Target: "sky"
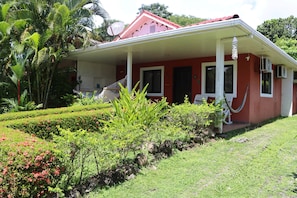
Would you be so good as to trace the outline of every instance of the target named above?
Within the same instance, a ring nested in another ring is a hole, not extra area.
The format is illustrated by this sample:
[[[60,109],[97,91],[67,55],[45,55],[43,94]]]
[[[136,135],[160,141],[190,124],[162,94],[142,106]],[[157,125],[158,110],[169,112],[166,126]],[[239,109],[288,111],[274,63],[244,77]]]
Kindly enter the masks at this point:
[[[126,24],[130,24],[137,16],[138,8],[140,8],[142,4],[147,5],[154,3],[159,3],[169,7],[166,9],[174,14],[192,16],[209,19],[218,18],[226,16],[230,16],[237,13],[241,19],[253,28],[255,29],[266,20],[282,18],[286,18],[292,15],[297,17],[297,0],[225,0],[175,0],[100,0],[101,4],[109,14],[111,19],[116,19],[122,21]],[[98,23],[102,24],[99,19]]]

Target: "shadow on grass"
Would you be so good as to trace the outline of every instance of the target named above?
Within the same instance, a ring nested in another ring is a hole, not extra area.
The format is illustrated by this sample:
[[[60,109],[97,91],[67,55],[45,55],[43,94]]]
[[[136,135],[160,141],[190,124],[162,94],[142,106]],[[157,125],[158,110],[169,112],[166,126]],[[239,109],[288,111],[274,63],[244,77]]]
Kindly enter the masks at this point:
[[[295,181],[294,186],[294,188],[292,190],[293,193],[297,194],[297,184]],[[294,173],[293,171],[292,176],[294,179],[295,180],[297,180],[297,174],[295,171]]]
[[[257,124],[253,124],[249,126],[239,129],[238,129],[221,134],[217,134],[217,137],[222,138],[228,140],[234,137],[245,133],[255,129],[260,128],[265,125],[272,123],[278,120],[284,119],[284,117],[279,117],[271,119]]]

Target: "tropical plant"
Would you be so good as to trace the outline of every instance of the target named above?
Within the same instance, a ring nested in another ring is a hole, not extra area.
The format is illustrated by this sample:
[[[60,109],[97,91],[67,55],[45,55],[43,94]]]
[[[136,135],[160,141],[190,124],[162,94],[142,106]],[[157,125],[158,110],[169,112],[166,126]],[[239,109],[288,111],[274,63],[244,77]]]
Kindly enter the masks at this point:
[[[9,71],[3,65],[11,65],[12,55],[16,47],[21,47],[24,54],[18,54],[18,56],[27,58],[28,60],[24,70],[27,75],[29,97],[38,104],[42,103],[47,107],[50,93],[52,89],[52,83],[54,75],[58,65],[71,49],[88,45],[90,35],[88,29],[92,27],[91,19],[93,14],[99,15],[104,18],[109,18],[107,12],[103,9],[98,0],[94,1],[88,0],[78,1],[80,0],[60,0],[50,1],[40,0],[42,1],[32,0],[27,1],[21,0],[16,2],[11,0],[1,6],[1,16],[0,41],[1,49],[6,49],[0,54],[8,58],[1,60],[2,70],[1,74],[6,76]],[[27,57],[26,54],[32,50],[32,54]],[[12,45],[12,43],[18,43],[18,45]],[[92,6],[86,7],[89,3]]]
[[[157,102],[154,102],[146,98],[146,92],[147,86],[141,91],[136,90],[138,83],[137,83],[131,92],[130,92],[120,84],[121,89],[119,99],[115,99],[112,103],[114,111],[111,115],[111,119],[104,122],[105,126],[103,129],[105,135],[106,133],[106,139],[111,139],[114,145],[111,146],[114,148],[118,148],[123,158],[126,158],[128,152],[132,150],[135,152],[143,143],[150,135],[149,132],[151,132],[149,129],[153,124],[160,121],[160,119],[166,115],[168,109],[166,99],[164,98]]]
[[[14,112],[23,111],[27,111],[34,110],[42,108],[42,104],[40,104],[36,105],[34,101],[28,101],[28,93],[26,89],[21,95],[19,99],[18,100],[11,98],[13,99],[3,98],[2,101],[3,101],[3,105],[7,107],[6,109],[8,109],[5,111]]]

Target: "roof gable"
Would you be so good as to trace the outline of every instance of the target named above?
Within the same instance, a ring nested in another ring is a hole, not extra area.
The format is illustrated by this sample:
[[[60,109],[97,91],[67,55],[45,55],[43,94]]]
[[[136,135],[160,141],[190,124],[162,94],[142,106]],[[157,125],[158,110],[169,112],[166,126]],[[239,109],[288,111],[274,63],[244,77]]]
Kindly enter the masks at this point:
[[[148,11],[144,10],[143,10],[141,14],[122,32],[116,40],[124,39],[128,38],[135,37],[152,33],[164,31],[174,29],[182,27],[181,26],[161,17],[158,16]]]

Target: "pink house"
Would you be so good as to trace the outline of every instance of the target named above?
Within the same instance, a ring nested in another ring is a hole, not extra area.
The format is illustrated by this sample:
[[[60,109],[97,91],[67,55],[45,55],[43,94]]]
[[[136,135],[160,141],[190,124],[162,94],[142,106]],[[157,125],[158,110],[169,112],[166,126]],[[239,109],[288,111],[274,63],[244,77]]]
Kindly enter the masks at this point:
[[[245,104],[240,112],[231,114],[232,122],[249,123],[256,123],[279,116],[290,116],[297,112],[297,87],[294,83],[294,72],[297,68],[297,61],[291,57],[260,33],[253,29],[236,15],[211,20],[185,27],[180,26],[144,10],[113,42],[104,43],[81,50],[72,51],[69,58],[77,62],[77,74],[82,82],[81,89],[88,90],[99,89],[120,79],[127,75],[127,88],[132,89],[133,85],[140,81],[140,89],[149,82],[148,96],[152,98],[166,97],[170,103],[179,103],[183,101],[185,95],[189,96],[192,102],[197,94],[212,99],[223,100],[225,92],[227,97],[233,99],[232,107],[236,108],[240,106],[246,96]]]

